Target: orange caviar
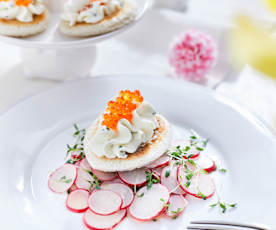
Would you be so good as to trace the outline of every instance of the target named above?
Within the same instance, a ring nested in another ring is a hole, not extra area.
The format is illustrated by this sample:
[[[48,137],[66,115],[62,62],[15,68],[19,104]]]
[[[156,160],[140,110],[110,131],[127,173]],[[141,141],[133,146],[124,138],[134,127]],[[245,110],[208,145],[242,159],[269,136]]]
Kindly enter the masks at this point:
[[[15,0],[15,4],[19,6],[25,6],[26,7],[34,1],[32,0]]]
[[[108,102],[108,106],[103,116],[104,120],[103,119],[102,125],[106,126],[111,129],[115,131],[116,131],[118,122],[122,119],[126,119],[130,122],[132,122],[133,115],[132,113],[138,106],[140,104],[143,102],[143,98],[141,95],[139,90],[136,90],[132,92],[130,90],[126,90],[124,91],[120,91],[119,95],[116,99],[115,101],[110,101]]]

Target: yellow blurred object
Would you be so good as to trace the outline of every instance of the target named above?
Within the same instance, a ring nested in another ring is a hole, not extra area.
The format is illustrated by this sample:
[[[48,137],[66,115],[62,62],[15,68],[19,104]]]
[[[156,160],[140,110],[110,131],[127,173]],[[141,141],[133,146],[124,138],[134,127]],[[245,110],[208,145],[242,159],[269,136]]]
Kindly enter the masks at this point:
[[[276,0],[265,0],[270,8],[275,11],[276,11]]]
[[[233,29],[230,39],[230,45],[232,54],[234,61],[239,65],[249,64],[258,70],[266,74],[267,75],[276,79],[276,38],[272,36],[271,29],[266,28],[256,23],[249,18],[245,16],[238,16],[236,19],[237,28]]]

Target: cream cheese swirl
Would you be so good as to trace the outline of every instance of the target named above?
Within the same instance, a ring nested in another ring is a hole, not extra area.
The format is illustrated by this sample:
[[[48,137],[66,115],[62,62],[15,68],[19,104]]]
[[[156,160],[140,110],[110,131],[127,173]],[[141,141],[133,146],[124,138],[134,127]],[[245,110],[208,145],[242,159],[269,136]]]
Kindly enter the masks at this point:
[[[152,105],[144,101],[137,109],[133,111],[133,118],[131,124],[127,119],[122,119],[118,122],[117,127],[117,131],[114,131],[106,127],[99,124],[97,131],[94,135],[88,138],[88,143],[87,143],[89,150],[96,154],[99,157],[116,158],[126,158],[130,154],[136,152],[138,148],[142,145],[151,141],[154,137],[154,133],[156,128],[158,128],[158,123],[156,118],[156,114],[155,110]]]
[[[45,11],[45,7],[42,1],[43,0],[35,0],[27,6],[17,5],[16,6],[15,0],[11,0],[7,1],[0,1],[0,18],[3,19],[10,20],[15,19],[21,22],[32,22],[33,20],[33,15],[40,15]]]
[[[68,21],[70,26],[72,26],[79,22],[94,23],[101,21],[104,17],[109,15],[122,8],[125,0],[98,0],[91,2],[93,1],[87,0],[68,0],[68,1],[65,5],[64,10],[64,12],[61,16],[63,20]]]

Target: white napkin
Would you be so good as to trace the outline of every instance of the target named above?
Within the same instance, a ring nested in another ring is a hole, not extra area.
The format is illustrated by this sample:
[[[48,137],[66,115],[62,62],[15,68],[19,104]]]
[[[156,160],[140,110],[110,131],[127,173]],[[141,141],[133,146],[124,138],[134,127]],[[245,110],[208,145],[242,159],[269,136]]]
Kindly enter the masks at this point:
[[[255,114],[265,120],[265,121],[272,129],[276,131],[276,81],[268,77],[248,66],[244,68],[244,69],[235,83],[222,83],[216,90],[230,97],[249,108]]]

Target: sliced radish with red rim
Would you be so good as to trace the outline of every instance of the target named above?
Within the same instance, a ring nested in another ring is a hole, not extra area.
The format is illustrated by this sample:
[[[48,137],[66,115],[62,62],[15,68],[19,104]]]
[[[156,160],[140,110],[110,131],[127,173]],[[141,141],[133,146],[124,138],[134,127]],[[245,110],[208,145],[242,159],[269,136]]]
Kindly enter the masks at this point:
[[[66,207],[71,211],[73,212],[80,213],[86,211],[88,207],[88,205],[87,201],[89,196],[89,192],[87,190],[81,189],[77,189],[73,191],[68,195],[66,203]]]
[[[174,218],[183,213],[188,204],[187,200],[181,195],[171,195],[169,202],[169,205],[166,211],[166,215],[170,217]]]
[[[89,172],[91,172],[91,167],[85,157],[83,160],[82,159],[78,168],[78,175],[75,183],[77,187],[77,188],[89,190],[91,189],[94,181],[95,181],[93,177]]]
[[[216,170],[216,165],[214,160],[213,160],[209,157],[204,154],[201,154],[201,156],[195,160],[195,162],[199,167],[200,168],[204,170],[208,173],[212,173],[211,172]]]
[[[101,189],[102,190],[97,190],[93,191],[89,197],[88,201],[88,205],[91,211],[99,215],[109,215],[113,214],[119,210],[120,210],[123,202],[121,196],[117,193],[113,191],[109,190],[105,190]]]
[[[99,180],[104,181],[109,181],[113,180],[117,177],[117,173],[111,172],[105,172],[97,170],[96,170],[92,168],[92,173],[96,175]]]
[[[123,201],[123,203],[121,209],[123,209],[129,207],[132,203],[134,199],[134,194],[131,188],[130,188],[126,185],[122,183],[112,183],[106,182],[101,185],[101,189],[105,189],[113,191],[120,195]]]
[[[166,154],[162,156],[150,164],[146,166],[146,167],[154,169],[156,168],[163,167],[169,164],[169,160],[170,160],[169,156]]]
[[[73,191],[79,188],[74,184],[73,184],[69,190],[70,190],[71,193]]]
[[[193,196],[198,198],[207,199],[211,197],[215,192],[215,185],[213,180],[210,175],[207,174],[201,171],[197,172],[188,180],[187,177],[189,177],[188,173],[184,166],[179,166],[177,172],[177,179],[180,184],[181,189],[187,193]]]
[[[147,181],[146,180],[146,172],[150,170],[146,168],[141,168],[132,171],[128,171],[118,172],[118,175],[121,180],[128,185],[132,186],[136,185],[137,186],[141,186],[145,185]]]
[[[177,167],[175,166],[168,166],[164,168],[163,169],[161,173],[161,184],[162,184],[168,188],[171,193],[184,195],[185,193],[179,186],[177,179]]]
[[[168,189],[164,186],[160,184],[153,184],[151,188],[149,189],[148,190],[147,186],[143,187],[138,191],[132,204],[129,208],[129,213],[133,218],[137,220],[142,221],[152,220],[162,214],[163,212],[166,208],[166,204],[168,203],[170,196]]]
[[[59,168],[54,171],[49,177],[48,184],[48,186],[53,192],[58,193],[63,193],[70,189],[71,187],[74,183],[76,179],[77,175],[77,169],[75,165],[71,164],[64,164]]]
[[[183,156],[186,160],[188,156],[191,155],[190,159],[194,159],[200,156],[200,151],[196,149],[196,147],[190,145],[190,141],[189,140],[181,139],[177,139],[172,142],[172,146],[175,147],[180,146],[180,148],[181,150],[187,148],[185,147],[189,147],[191,148],[187,151],[187,156],[183,155],[185,156]]]
[[[88,209],[85,213],[83,217],[83,221],[87,228],[88,228],[91,230],[107,230],[115,228],[122,220],[126,217],[127,213],[126,209],[124,209],[115,213],[111,215],[106,216],[98,215],[94,213],[90,210]]]
[[[159,177],[161,177],[161,172],[162,174],[163,167],[159,167],[159,168],[152,169],[152,172],[158,176]]]

